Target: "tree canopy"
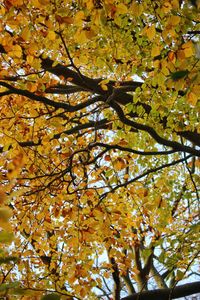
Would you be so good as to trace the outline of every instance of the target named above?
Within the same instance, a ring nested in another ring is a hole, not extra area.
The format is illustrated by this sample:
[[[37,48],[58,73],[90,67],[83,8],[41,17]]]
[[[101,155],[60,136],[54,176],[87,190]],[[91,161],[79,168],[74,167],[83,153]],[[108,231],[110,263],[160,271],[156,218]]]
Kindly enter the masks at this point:
[[[1,0],[0,7],[0,176],[1,181],[0,206],[0,295],[8,299],[89,299],[115,300],[124,299],[171,299],[200,292],[200,282],[195,282],[198,276],[199,244],[200,124],[200,38],[200,1],[168,0],[78,0]],[[190,283],[180,285],[183,279]]]

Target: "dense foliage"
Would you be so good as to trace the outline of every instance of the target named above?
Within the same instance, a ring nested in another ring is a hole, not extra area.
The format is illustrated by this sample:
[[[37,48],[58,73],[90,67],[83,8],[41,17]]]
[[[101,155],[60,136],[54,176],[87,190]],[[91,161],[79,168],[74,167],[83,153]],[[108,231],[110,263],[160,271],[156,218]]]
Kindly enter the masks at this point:
[[[200,140],[200,71],[200,18],[198,1],[158,0],[103,0],[1,0],[0,7],[0,176],[1,181],[0,236],[1,247],[0,258],[0,294],[8,299],[111,299],[117,300],[137,293],[158,288],[170,292],[167,299],[172,297],[178,283],[183,279],[194,281],[199,256],[198,233],[199,228]]]

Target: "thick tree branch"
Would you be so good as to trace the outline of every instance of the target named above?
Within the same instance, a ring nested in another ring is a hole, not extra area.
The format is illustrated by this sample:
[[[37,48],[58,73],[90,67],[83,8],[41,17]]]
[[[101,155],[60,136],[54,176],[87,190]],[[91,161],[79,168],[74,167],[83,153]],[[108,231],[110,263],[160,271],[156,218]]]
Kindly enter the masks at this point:
[[[42,62],[42,66],[44,70],[49,72],[59,77],[61,76],[68,80],[73,84],[87,89],[98,94],[107,94],[107,92],[102,90],[101,86],[98,84],[100,83],[102,79],[92,79],[86,76],[78,74],[76,71],[74,71],[68,67],[60,64],[58,64],[55,66],[53,66],[54,61],[48,58],[42,59],[44,58],[41,58]]]
[[[194,154],[192,155],[200,156],[200,151],[188,146],[183,145],[175,141],[171,141],[166,139],[162,137],[151,127],[150,126],[139,123],[136,122],[129,119],[125,116],[123,111],[121,107],[116,103],[113,100],[111,104],[111,105],[117,114],[121,122],[136,129],[147,132],[152,138],[160,144],[170,147],[176,151],[179,151]]]
[[[10,94],[15,94],[24,96],[28,98],[39,102],[56,108],[62,108],[67,112],[74,112],[80,110],[89,106],[90,105],[95,103],[99,101],[105,101],[105,99],[101,96],[96,96],[92,98],[92,97],[86,101],[78,104],[74,106],[68,104],[63,102],[57,102],[45,97],[41,95],[37,95],[29,91],[16,88],[5,82],[0,81],[0,86],[3,86],[9,89],[9,90],[2,93],[0,93],[0,97],[1,95],[2,97],[3,93]]]
[[[114,257],[110,255],[111,247],[108,249],[108,251],[107,255],[108,253],[109,262],[111,263],[112,267],[112,277],[114,282],[113,291],[113,299],[116,300],[120,300],[121,283],[120,282],[120,272],[116,261]]]
[[[63,94],[67,95],[80,92],[84,91],[88,91],[88,89],[77,86],[69,85],[55,85],[50,87],[45,90],[45,93],[56,94]]]
[[[112,101],[119,103],[124,106],[125,105],[132,102],[132,95],[125,93],[128,92],[134,92],[137,87],[141,87],[144,82],[135,82],[137,81],[120,83],[118,84],[123,85],[115,88],[116,82],[110,81],[107,85],[109,91],[104,91],[99,84],[102,79],[93,79],[86,76],[81,76],[67,67],[59,64],[52,68],[53,61],[49,59],[42,59],[42,65],[45,70],[50,72],[58,76],[64,76],[66,79],[70,77],[70,82],[82,88],[95,93],[108,96],[112,94],[114,88],[114,95]],[[197,145],[200,145],[200,135],[196,132],[185,131],[181,132],[176,133]],[[151,110],[151,106],[144,103],[138,102],[135,106],[142,106],[146,113],[149,114]],[[132,113],[131,116],[136,118],[137,114],[136,113]],[[161,124],[163,121],[165,125],[165,120],[161,120]]]
[[[182,297],[194,294],[195,293],[199,293],[200,291],[200,281],[197,282],[189,283],[183,285],[177,286],[173,289],[173,291],[169,288],[152,290],[150,291],[146,291],[139,293],[134,294],[123,298],[120,300],[156,300],[160,299],[165,300],[169,300],[171,295],[171,299],[181,298]]]
[[[134,92],[137,87],[141,87],[144,82],[134,81],[116,82],[111,80],[107,85],[108,89],[107,91],[103,90],[100,84],[102,78],[93,79],[89,77],[83,75],[75,69],[75,71],[70,68],[59,63],[53,67],[54,61],[48,58],[44,58],[40,57],[42,61],[42,66],[44,70],[53,74],[57,76],[62,76],[72,84],[63,88],[49,87],[46,91],[47,93],[62,94],[69,94],[78,92],[83,91],[88,91],[99,95],[106,96],[106,98],[102,97],[102,101],[106,101],[110,95],[114,94],[112,101],[124,106],[129,103],[132,103],[132,95],[126,92]],[[200,145],[200,134],[195,131],[181,131],[176,134],[192,142],[196,145]],[[142,106],[146,114],[149,114],[151,110],[151,106],[145,103],[139,102],[134,106]],[[67,109],[66,104],[64,107],[63,103],[59,105],[55,102],[51,100],[46,99],[46,104]],[[166,122],[165,117],[159,121],[165,128]],[[138,117],[138,114],[136,112],[132,113],[131,111],[130,116],[133,117]],[[153,131],[149,129],[153,138],[158,138]],[[1,44],[0,51],[2,53],[6,53],[4,48]],[[36,94],[34,100],[39,101]],[[9,94],[6,90],[5,95]],[[5,80],[9,80],[7,77]],[[27,97],[29,97],[27,93]],[[77,105],[76,108],[77,111]]]
[[[111,262],[113,271],[112,272],[113,282],[114,280],[113,296],[114,300],[120,300],[120,293],[121,289],[120,282],[120,274],[117,263],[116,262],[113,256],[112,258],[111,256],[110,261]]]
[[[129,275],[129,271],[128,269],[125,275],[122,275],[122,277],[126,286],[127,290],[128,290],[129,294],[133,294],[136,293],[136,292],[130,277]]]
[[[114,144],[112,145],[98,142],[96,143],[90,144],[89,147],[90,149],[96,147],[102,147],[108,150],[114,150],[116,149],[122,151],[133,153],[135,154],[148,156],[153,155],[168,155],[176,152],[178,152],[174,150],[160,151],[141,151],[132,149],[128,147],[124,147],[119,145]]]

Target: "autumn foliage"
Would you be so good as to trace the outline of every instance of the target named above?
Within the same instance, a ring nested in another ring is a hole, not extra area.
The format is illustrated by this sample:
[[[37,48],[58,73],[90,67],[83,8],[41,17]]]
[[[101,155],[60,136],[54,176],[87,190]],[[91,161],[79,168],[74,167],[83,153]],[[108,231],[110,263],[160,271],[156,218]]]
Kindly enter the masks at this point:
[[[158,0],[122,0],[1,0],[0,7],[0,177],[1,182],[0,199],[0,295],[6,299],[85,299],[92,300],[99,299],[118,300],[130,295],[129,299],[138,299],[138,291],[145,298],[149,290],[160,289],[168,293],[167,299],[175,297],[176,287],[183,278],[190,282],[197,280],[199,252],[198,238],[199,231],[200,139],[200,39],[200,9],[198,1]],[[200,285],[195,284],[192,292],[200,292]],[[182,296],[193,293],[185,287]]]

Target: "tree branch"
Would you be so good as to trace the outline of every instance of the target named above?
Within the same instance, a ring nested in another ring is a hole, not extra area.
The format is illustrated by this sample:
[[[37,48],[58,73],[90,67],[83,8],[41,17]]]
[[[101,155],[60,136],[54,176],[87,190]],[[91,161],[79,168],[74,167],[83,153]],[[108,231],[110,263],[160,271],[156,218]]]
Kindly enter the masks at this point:
[[[172,294],[170,288],[160,289],[153,290],[149,291],[145,291],[140,293],[133,294],[123,298],[120,300],[156,300],[160,299],[165,300],[169,300],[169,296],[171,295],[171,299],[181,298],[182,297],[194,294],[195,293],[199,293],[200,291],[200,281],[197,282],[189,283],[183,285],[177,286],[174,288]]]
[[[2,97],[3,93],[10,94],[15,94],[24,96],[28,98],[39,102],[56,108],[62,108],[67,112],[74,112],[84,108],[99,101],[105,101],[105,99],[101,96],[96,96],[84,102],[78,104],[74,106],[68,104],[63,102],[57,102],[50,99],[41,95],[37,95],[29,91],[16,88],[5,82],[0,81],[0,86],[3,86],[9,89],[9,91],[6,91],[2,93],[0,93],[0,97],[1,95]]]
[[[164,138],[159,135],[153,128],[149,126],[144,124],[138,123],[127,118],[126,117],[122,109],[118,104],[113,101],[110,104],[113,108],[117,114],[121,122],[136,129],[147,132],[154,140],[160,144],[170,147],[176,151],[179,151],[193,154],[197,156],[200,156],[200,151],[195,149],[188,146],[183,145],[175,141],[171,141]]]
[[[189,155],[185,158],[184,158],[177,160],[173,161],[170,163],[165,164],[158,167],[153,168],[143,173],[128,181],[124,183],[120,184],[119,184],[116,186],[111,190],[102,194],[99,201],[97,205],[98,206],[109,193],[113,193],[116,190],[121,187],[126,187],[130,184],[137,181],[142,178],[152,173],[154,173],[158,171],[167,167],[169,167],[175,165],[184,161],[192,157],[192,155]]]

